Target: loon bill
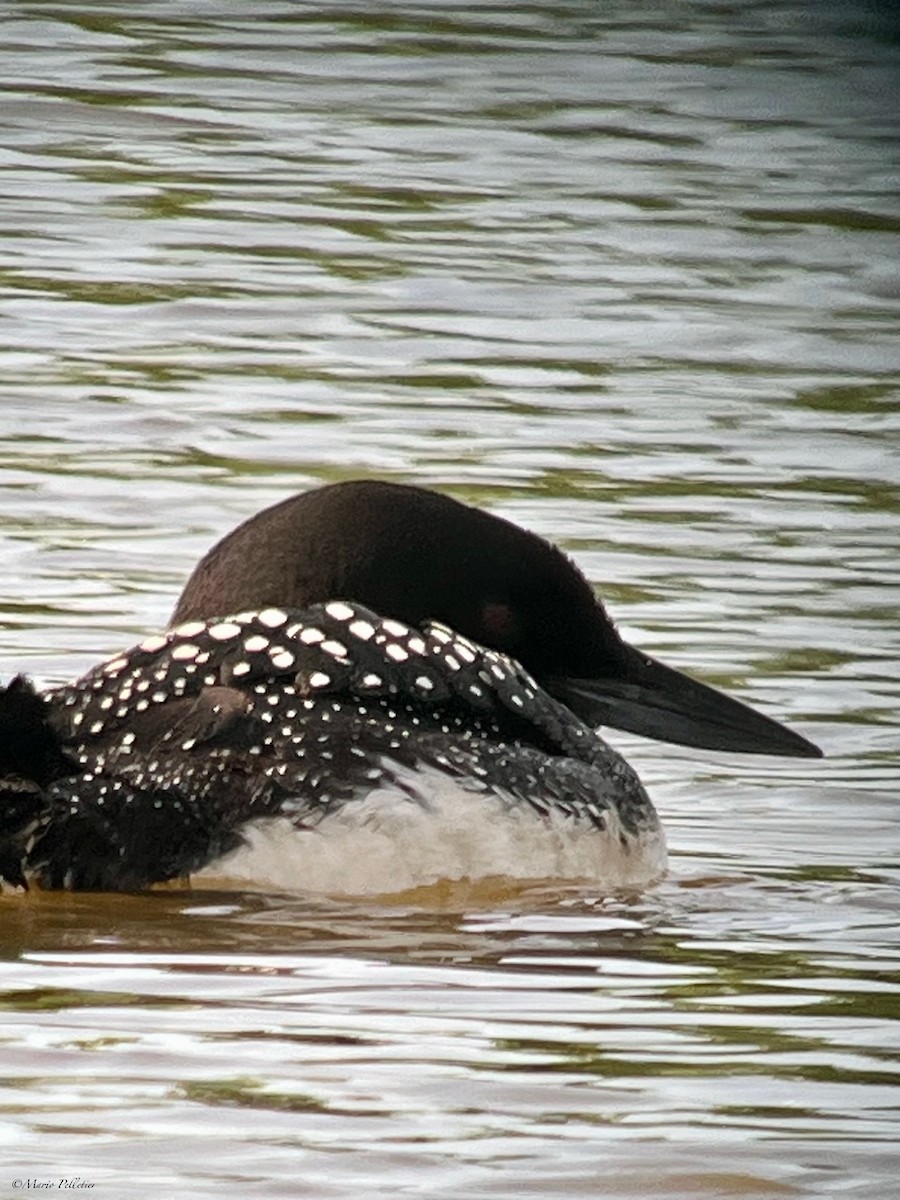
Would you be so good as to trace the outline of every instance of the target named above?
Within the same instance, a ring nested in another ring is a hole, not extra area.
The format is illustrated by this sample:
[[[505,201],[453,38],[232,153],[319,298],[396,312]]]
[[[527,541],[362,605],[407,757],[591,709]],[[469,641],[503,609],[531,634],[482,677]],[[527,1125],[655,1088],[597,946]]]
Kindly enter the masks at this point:
[[[285,500],[240,525],[201,560],[183,591],[168,629],[100,665],[76,682],[39,695],[21,675],[0,691],[0,879],[13,886],[127,890],[178,878],[226,878],[264,886],[345,892],[398,890],[439,879],[489,875],[589,877],[606,886],[645,883],[665,870],[665,841],[655,809],[632,768],[594,730],[603,724],[694,747],[818,758],[819,748],[780,723],[624,643],[584,576],[560,550],[522,528],[427,489],[367,480],[324,486]]]

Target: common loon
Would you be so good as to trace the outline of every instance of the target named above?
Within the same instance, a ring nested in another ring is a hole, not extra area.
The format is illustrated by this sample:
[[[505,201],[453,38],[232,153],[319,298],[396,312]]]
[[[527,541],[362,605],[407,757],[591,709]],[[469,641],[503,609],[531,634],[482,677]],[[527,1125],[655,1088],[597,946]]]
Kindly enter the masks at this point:
[[[529,531],[428,489],[382,482],[355,481],[329,485],[288,498],[247,520],[211,549],[192,572],[167,629],[94,668],[76,682],[40,694],[20,675],[0,691],[0,879],[12,886],[127,891],[178,878],[227,878],[276,886],[344,891],[397,890],[445,876],[530,873],[590,876],[602,884],[644,883],[665,869],[665,841],[655,809],[631,766],[594,731],[602,724],[699,748],[816,757],[819,748],[781,724],[636,650],[622,639],[583,575],[561,551]],[[303,853],[288,868],[271,866],[284,837]],[[531,844],[544,845],[537,866],[509,861]],[[476,827],[464,850],[458,839]]]

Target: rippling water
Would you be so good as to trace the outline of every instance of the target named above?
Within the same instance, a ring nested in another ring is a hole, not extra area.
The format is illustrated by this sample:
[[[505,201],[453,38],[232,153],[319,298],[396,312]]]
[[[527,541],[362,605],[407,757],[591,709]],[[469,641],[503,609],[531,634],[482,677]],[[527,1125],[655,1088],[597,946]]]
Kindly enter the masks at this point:
[[[163,622],[194,559],[238,519],[304,485],[362,474],[435,485],[508,516],[565,545],[600,588],[629,638],[799,726],[828,750],[821,764],[710,756],[617,737],[652,789],[671,835],[672,875],[645,895],[605,896],[588,887],[449,886],[381,902],[164,891],[146,896],[1,898],[0,1195],[29,1180],[86,1179],[97,1196],[811,1197],[900,1195],[898,1056],[898,513],[900,509],[897,24],[887,5],[505,3],[145,3],[9,3],[1,13],[0,338],[0,677],[24,668],[43,682],[66,679]]]

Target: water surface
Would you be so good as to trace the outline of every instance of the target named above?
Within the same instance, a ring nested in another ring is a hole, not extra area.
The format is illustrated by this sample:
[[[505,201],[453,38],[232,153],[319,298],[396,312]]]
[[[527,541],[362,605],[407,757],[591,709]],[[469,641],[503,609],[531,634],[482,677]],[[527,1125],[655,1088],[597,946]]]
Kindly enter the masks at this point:
[[[229,4],[145,3],[13,3],[4,10],[0,48],[0,349],[0,678],[24,668],[43,683],[64,680],[165,622],[195,558],[239,519],[302,486],[362,475],[433,485],[523,523],[563,545],[587,571],[632,641],[792,723],[828,750],[822,763],[712,756],[616,736],[649,785],[670,833],[671,877],[643,895],[607,895],[596,885],[455,885],[382,901],[165,891],[145,896],[1,897],[0,1196],[19,1194],[15,1181],[85,1178],[96,1196],[244,1196],[891,1197],[898,1172],[898,540],[900,497],[897,36],[886,6],[852,5],[558,3]]]

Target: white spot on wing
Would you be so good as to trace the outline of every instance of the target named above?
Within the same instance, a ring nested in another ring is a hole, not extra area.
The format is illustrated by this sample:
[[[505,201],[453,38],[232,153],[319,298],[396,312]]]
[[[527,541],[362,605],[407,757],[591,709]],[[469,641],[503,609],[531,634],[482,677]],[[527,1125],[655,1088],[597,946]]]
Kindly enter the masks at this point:
[[[175,646],[172,651],[172,658],[178,660],[192,660],[196,657],[200,650],[199,646],[193,643],[188,642]]]
[[[267,608],[258,613],[258,620],[263,624],[270,628],[276,628],[285,624],[288,618],[286,613],[283,610],[275,608]]]
[[[232,622],[221,622],[210,626],[207,631],[210,637],[218,641],[222,641],[234,638],[240,635],[242,631],[241,626]]]
[[[178,626],[172,631],[175,636],[191,638],[196,636],[206,629],[206,623],[202,621],[191,621]]]
[[[337,601],[326,604],[325,611],[336,620],[344,621],[348,621],[355,615],[353,609],[343,602]]]
[[[370,622],[360,619],[349,625],[349,629],[352,634],[361,640],[365,641],[370,639],[375,634],[375,628]]]
[[[139,649],[147,653],[155,653],[164,647],[168,641],[168,637],[161,635],[152,635],[140,643]]]

